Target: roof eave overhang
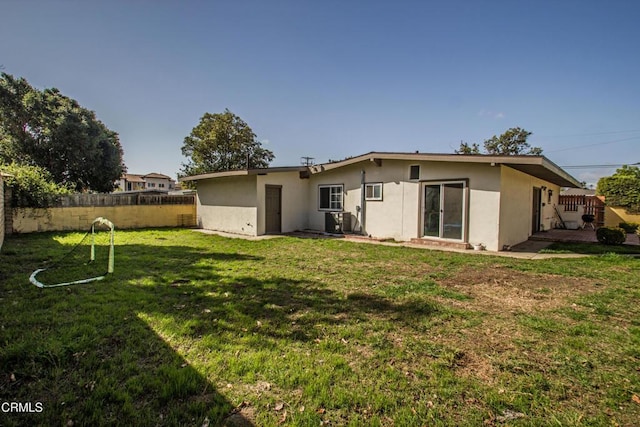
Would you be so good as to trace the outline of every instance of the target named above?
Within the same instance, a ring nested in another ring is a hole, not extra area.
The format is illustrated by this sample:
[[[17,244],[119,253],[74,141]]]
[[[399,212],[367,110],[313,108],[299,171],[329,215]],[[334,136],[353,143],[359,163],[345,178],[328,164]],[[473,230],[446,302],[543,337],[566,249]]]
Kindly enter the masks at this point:
[[[561,187],[574,188],[580,188],[581,184],[578,180],[556,165],[545,157],[537,157],[541,160],[539,164],[531,163],[518,163],[506,164],[504,165],[517,170]]]
[[[321,164],[308,167],[304,166],[294,167],[283,167],[217,172],[179,178],[179,182],[188,181],[195,181],[226,177],[234,177],[256,175],[265,175],[271,173],[303,171],[307,171],[312,174],[316,174],[367,161],[375,162],[380,165],[382,160],[399,160],[429,162],[427,161],[440,162],[472,163],[487,164],[493,166],[504,165],[548,182],[564,187],[577,188],[581,186],[580,182],[544,156],[534,156],[522,155],[518,156],[506,155],[476,155],[448,154],[416,153],[373,152],[336,162]]]
[[[504,165],[557,185],[564,187],[578,187],[582,186],[577,180],[544,156],[516,155],[479,155],[415,153],[371,152],[366,154],[347,159],[342,161],[311,166],[309,171],[313,174],[320,173],[365,161],[394,160],[423,161],[475,163],[489,164],[493,166]]]
[[[226,171],[208,173],[178,178],[178,182],[195,181],[227,177],[235,177],[259,175],[266,175],[272,173],[295,172],[306,171],[307,167],[302,166],[298,167],[282,167],[264,168],[244,170]]]

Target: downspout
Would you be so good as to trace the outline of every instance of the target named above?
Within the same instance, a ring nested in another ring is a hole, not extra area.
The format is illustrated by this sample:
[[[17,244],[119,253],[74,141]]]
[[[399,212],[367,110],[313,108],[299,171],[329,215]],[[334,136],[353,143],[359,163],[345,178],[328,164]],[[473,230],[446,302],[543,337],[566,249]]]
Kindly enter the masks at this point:
[[[361,172],[361,194],[360,217],[360,230],[361,234],[366,235],[366,197],[365,190],[366,174],[364,168]]]

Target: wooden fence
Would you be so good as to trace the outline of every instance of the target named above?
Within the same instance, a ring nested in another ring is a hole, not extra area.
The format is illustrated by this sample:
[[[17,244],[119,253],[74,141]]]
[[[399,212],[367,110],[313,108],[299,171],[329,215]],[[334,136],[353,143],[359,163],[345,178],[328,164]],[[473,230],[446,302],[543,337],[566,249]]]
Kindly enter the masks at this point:
[[[71,207],[102,206],[124,206],[147,205],[190,205],[195,204],[195,195],[182,195],[148,194],[140,193],[136,194],[126,193],[121,194],[115,193],[110,194],[77,194],[59,197],[52,203],[51,207]]]
[[[562,211],[566,213],[575,213],[580,218],[583,214],[594,215],[595,218],[594,223],[596,227],[602,227],[605,223],[605,204],[601,199],[596,196],[586,195],[559,195],[559,205],[563,207]],[[563,216],[563,220],[568,219]]]

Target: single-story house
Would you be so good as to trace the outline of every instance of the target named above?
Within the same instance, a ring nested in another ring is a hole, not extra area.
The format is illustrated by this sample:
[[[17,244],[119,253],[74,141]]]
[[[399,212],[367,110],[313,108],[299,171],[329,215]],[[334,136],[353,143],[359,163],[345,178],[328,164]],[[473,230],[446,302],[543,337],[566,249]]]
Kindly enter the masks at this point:
[[[532,233],[551,228],[561,187],[580,187],[579,182],[544,156],[510,156],[372,152],[341,161],[309,166],[283,167],[210,173],[182,178],[197,183],[197,213],[199,226],[206,229],[256,236],[265,234],[309,230],[359,233],[373,238],[435,243],[463,247],[480,244],[491,250],[498,250],[527,240]]]

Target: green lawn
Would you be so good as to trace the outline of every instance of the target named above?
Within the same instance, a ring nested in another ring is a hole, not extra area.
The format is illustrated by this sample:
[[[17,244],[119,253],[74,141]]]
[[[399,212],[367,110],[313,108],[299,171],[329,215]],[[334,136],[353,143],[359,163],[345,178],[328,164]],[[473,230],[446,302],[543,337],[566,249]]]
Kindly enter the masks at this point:
[[[83,236],[79,233],[8,237],[0,253],[0,402],[40,402],[42,411],[29,414],[0,412],[0,425],[223,425],[325,425],[340,426],[537,425],[638,425],[640,409],[640,260],[617,255],[533,261],[347,242],[339,240],[283,238],[249,241],[206,235],[189,230],[116,231],[116,272],[102,282],[41,290],[28,282],[30,272],[65,253]]]
[[[633,255],[640,255],[640,246],[630,245],[608,245],[597,243],[575,243],[555,242],[546,248],[540,251],[540,253],[564,254],[569,253],[597,255],[610,254]]]

